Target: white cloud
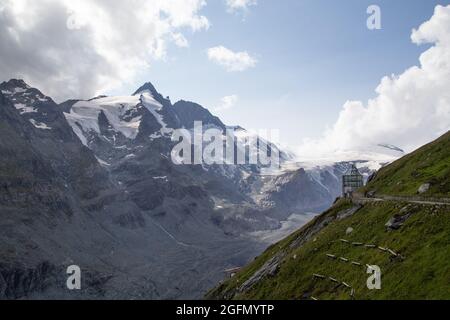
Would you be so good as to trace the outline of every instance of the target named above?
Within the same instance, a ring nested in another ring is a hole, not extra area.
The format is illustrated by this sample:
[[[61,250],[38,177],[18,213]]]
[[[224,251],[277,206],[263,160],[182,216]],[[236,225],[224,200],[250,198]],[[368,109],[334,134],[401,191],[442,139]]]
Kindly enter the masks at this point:
[[[172,35],[175,43],[178,47],[187,47],[189,46],[189,42],[188,41],[184,36],[183,34],[179,33],[175,33]]]
[[[229,12],[234,12],[239,10],[243,10],[246,11],[251,6],[257,5],[257,0],[226,0],[226,4]]]
[[[401,74],[384,77],[376,89],[377,97],[364,104],[360,101],[349,101],[345,103],[337,121],[324,135],[322,139],[306,141],[299,149],[300,156],[318,157],[353,150],[369,150],[379,143],[388,143],[396,145],[409,152],[426,143],[436,138],[450,129],[450,5],[446,7],[437,6],[431,19],[412,32],[411,40],[417,44],[430,43],[434,44],[420,56],[420,65],[411,67]]]
[[[230,109],[235,106],[238,100],[239,99],[237,95],[230,95],[222,98],[220,104],[214,111],[218,112]]]
[[[20,77],[58,99],[73,97],[90,97],[98,93],[118,87],[124,82],[130,81],[147,67],[153,59],[163,59],[166,55],[168,42],[184,48],[189,44],[182,32],[189,28],[193,32],[209,28],[209,20],[198,12],[205,4],[205,0],[134,0],[130,1],[116,0],[39,0],[0,0],[0,74],[6,79]]]
[[[207,52],[209,60],[214,62],[220,65],[225,68],[229,72],[235,72],[244,71],[248,69],[256,66],[257,60],[251,56],[245,51],[241,52],[234,52],[228,49],[223,46],[216,46],[218,47],[209,48]]]

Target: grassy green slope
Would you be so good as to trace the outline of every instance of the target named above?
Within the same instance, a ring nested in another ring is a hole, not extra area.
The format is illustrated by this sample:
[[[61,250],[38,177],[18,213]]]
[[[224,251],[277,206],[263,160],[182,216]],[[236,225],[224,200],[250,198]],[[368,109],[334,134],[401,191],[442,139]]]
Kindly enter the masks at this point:
[[[416,195],[419,188],[422,184],[430,183],[431,187],[428,191],[421,196],[440,197],[450,197],[450,132],[447,133],[435,141],[402,158],[380,170],[373,181],[362,190],[367,191],[374,191],[378,194],[388,195],[411,196]]]
[[[303,228],[271,247],[234,277],[220,285],[207,294],[207,298],[218,299],[326,299],[351,299],[351,289],[342,285],[342,281],[354,288],[354,299],[450,299],[450,206],[441,205],[415,204],[397,201],[371,202],[360,207],[347,200],[340,200],[334,206]],[[432,183],[431,191],[425,194],[430,197],[448,197],[450,155],[449,150],[450,135],[446,134],[438,140],[403,158],[382,170],[367,188],[388,195],[414,195],[418,187],[423,183]],[[380,266],[382,274],[382,290],[369,290],[366,285],[368,276],[366,264]],[[390,230],[384,225],[395,215],[403,215],[407,213],[409,217],[398,230]],[[268,267],[275,260],[276,267],[272,273],[266,274],[249,287],[247,281]],[[353,207],[356,212],[346,218],[345,214]],[[374,245],[376,248],[353,244],[353,242]],[[326,279],[313,278],[314,274],[325,275]],[[398,255],[380,249],[377,247],[388,248]],[[339,280],[340,284],[331,281],[329,277]],[[338,259],[331,259],[327,254],[335,255]],[[352,232],[347,234],[348,227],[354,228]],[[349,262],[341,261],[339,257],[346,258]],[[352,260],[362,266],[351,264]],[[398,184],[401,179],[402,185]]]

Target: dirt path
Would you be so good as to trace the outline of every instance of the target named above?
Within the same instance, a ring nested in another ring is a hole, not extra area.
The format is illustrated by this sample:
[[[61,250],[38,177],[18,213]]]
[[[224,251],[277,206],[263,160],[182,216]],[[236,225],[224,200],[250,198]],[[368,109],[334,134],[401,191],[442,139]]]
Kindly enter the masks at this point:
[[[412,197],[388,196],[386,197],[380,196],[375,198],[357,197],[353,198],[352,201],[359,204],[362,204],[370,202],[378,202],[395,201],[399,201],[416,204],[431,205],[439,205],[450,206],[450,202],[444,201],[439,201],[425,200],[419,199]]]

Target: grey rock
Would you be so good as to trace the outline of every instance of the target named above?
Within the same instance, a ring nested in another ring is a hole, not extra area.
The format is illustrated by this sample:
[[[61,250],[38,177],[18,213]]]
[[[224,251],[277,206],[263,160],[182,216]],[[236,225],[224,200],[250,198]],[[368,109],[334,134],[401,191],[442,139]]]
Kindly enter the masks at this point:
[[[385,225],[389,230],[397,230],[401,228],[401,227],[406,221],[414,212],[414,208],[413,208],[409,205],[400,210],[400,212],[392,217]]]
[[[430,189],[431,185],[430,183],[427,183],[423,184],[419,187],[418,192],[420,194],[426,193],[429,189]]]

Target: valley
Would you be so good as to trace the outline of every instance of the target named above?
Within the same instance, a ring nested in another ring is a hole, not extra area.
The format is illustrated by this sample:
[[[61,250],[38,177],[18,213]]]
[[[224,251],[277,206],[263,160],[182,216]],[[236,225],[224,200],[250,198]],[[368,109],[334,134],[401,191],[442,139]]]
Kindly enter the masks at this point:
[[[450,254],[449,222],[450,206],[448,189],[449,177],[449,153],[450,133],[446,132],[442,137],[383,168],[360,190],[350,199],[341,198],[330,208],[303,227],[270,247],[254,261],[245,267],[232,278],[218,286],[207,294],[208,299],[239,299],[326,300],[360,300],[447,299],[450,276],[448,265]],[[380,269],[380,286],[374,289],[367,284],[372,265]]]
[[[182,101],[174,103],[159,93],[151,83],[146,83],[130,96],[109,97],[101,96],[88,100],[71,100],[58,104],[37,89],[31,87],[21,80],[11,80],[0,85],[0,179],[0,275],[0,297],[17,299],[22,298],[170,299],[198,298],[225,277],[223,269],[245,265],[272,243],[314,217],[304,213],[324,211],[340,194],[340,178],[349,166],[349,162],[319,164],[294,162],[290,154],[269,141],[262,140],[266,147],[278,152],[281,167],[277,170],[269,169],[263,163],[225,164],[177,164],[172,161],[172,151],[177,142],[171,138],[176,130],[194,131],[196,121],[202,121],[204,128],[225,132],[233,127],[244,146],[257,138],[239,126],[229,127],[197,103]],[[65,269],[72,264],[78,265],[84,274],[82,290],[76,292],[65,289]],[[358,159],[360,170],[368,177],[372,172],[373,159]]]

